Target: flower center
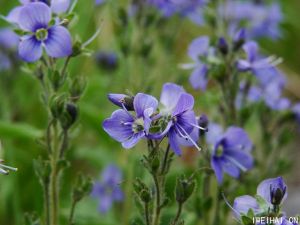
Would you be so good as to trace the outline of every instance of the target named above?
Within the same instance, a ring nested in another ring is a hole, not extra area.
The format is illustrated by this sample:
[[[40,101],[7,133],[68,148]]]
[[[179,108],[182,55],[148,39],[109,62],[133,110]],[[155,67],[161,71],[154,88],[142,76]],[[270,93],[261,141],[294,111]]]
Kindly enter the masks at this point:
[[[224,151],[223,147],[221,146],[219,147],[218,147],[216,151],[216,155],[217,157],[221,157],[223,155]]]
[[[48,30],[44,28],[40,28],[42,29],[38,29],[35,34],[36,39],[40,41],[43,41],[47,39],[48,37]]]
[[[137,118],[139,119],[135,120],[132,126],[132,129],[134,133],[138,133],[144,130],[144,122],[143,118]]]

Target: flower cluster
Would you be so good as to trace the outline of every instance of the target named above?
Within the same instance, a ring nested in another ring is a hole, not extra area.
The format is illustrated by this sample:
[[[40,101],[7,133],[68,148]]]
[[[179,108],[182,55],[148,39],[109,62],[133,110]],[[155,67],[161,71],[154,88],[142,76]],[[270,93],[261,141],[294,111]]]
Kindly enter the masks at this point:
[[[102,213],[106,213],[112,206],[114,202],[119,202],[123,200],[124,196],[124,194],[119,185],[122,181],[122,173],[118,167],[114,165],[108,165],[103,171],[101,175],[101,181],[95,183],[92,192],[92,196],[95,198],[99,199],[99,211]]]
[[[198,125],[197,119],[193,110],[194,104],[194,97],[186,92],[182,87],[172,83],[166,83],[163,87],[160,99],[160,108],[158,100],[154,97],[143,93],[139,93],[134,96],[128,96],[121,94],[110,94],[109,99],[115,104],[122,108],[113,112],[112,116],[103,122],[103,128],[111,137],[120,142],[124,148],[132,148],[140,140],[144,138],[151,140],[161,140],[167,136],[170,145],[172,149],[177,155],[181,155],[180,145],[194,145],[199,151],[200,149],[197,143],[199,129],[204,129]],[[133,114],[129,112],[133,110]]]
[[[240,221],[242,217],[247,217],[253,220],[253,218],[262,216],[269,217],[278,217],[276,225],[297,225],[298,223],[292,223],[286,218],[285,213],[280,212],[280,207],[284,201],[287,197],[287,186],[284,181],[282,177],[267,179],[261,182],[257,188],[257,194],[255,198],[251,196],[247,195],[242,196],[238,197],[234,200],[233,211],[235,215]],[[260,222],[254,224],[261,224]]]

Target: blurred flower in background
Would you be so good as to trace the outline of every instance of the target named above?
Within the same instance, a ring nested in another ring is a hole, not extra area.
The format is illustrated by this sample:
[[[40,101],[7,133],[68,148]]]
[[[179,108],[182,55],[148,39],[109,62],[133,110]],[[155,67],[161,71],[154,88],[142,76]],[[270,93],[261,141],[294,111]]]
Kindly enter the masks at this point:
[[[103,213],[107,213],[110,209],[112,206],[114,202],[120,202],[124,199],[124,194],[120,187],[120,183],[122,182],[122,173],[120,169],[115,165],[111,164],[106,167],[103,171],[101,175],[101,181],[95,183],[93,189],[92,193],[92,197],[93,197],[99,200],[99,212]]]
[[[283,19],[281,8],[278,1],[274,1],[272,4],[268,4],[261,1],[246,1],[234,0],[230,0],[219,6],[219,12],[227,21],[228,19],[230,29],[238,28],[242,25],[246,26],[248,34],[251,38],[264,37],[268,37],[274,39],[278,39],[281,35],[279,27]]]
[[[99,68],[100,68],[107,71],[115,71],[118,67],[118,57],[116,53],[111,51],[110,52],[106,51],[98,51],[95,55],[95,61]]]
[[[12,61],[15,55],[15,51],[19,42],[19,37],[9,28],[4,28],[0,29],[0,71],[2,71],[10,69],[12,66]]]
[[[215,174],[219,183],[223,183],[223,173],[226,173],[235,178],[238,178],[240,175],[240,171],[245,172],[253,167],[253,158],[250,153],[253,145],[246,132],[241,128],[232,126],[228,128],[224,134],[222,134],[222,128],[215,124],[211,124],[208,128],[208,135],[207,142],[213,145],[213,150],[212,154],[211,163],[212,168],[215,172]]]

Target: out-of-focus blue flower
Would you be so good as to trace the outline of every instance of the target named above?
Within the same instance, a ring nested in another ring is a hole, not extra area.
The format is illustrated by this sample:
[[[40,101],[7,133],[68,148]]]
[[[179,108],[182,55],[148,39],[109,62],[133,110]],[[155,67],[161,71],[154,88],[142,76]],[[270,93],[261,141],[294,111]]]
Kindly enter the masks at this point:
[[[236,217],[239,218],[242,214],[246,215],[251,208],[256,215],[267,212],[271,209],[273,209],[273,205],[281,205],[283,201],[287,198],[287,187],[284,182],[282,177],[278,177],[276,178],[266,179],[260,183],[257,189],[257,195],[266,202],[262,205],[258,202],[256,198],[248,195],[237,197],[234,201],[233,209]]]
[[[209,39],[207,36],[203,36],[196,39],[192,41],[192,42],[189,46],[188,50],[188,54],[190,57],[194,62],[193,64],[189,65],[189,64],[184,66],[187,68],[193,68],[193,71],[191,75],[189,80],[194,89],[200,89],[204,91],[206,88],[208,82],[207,75],[208,71],[208,67],[203,61],[202,63],[201,57],[205,57],[208,56],[209,52]]]
[[[116,166],[114,165],[108,165],[104,170],[101,175],[101,181],[95,183],[93,188],[92,195],[95,198],[99,199],[99,211],[102,213],[107,213],[111,208],[114,202],[121,202],[124,198],[124,194],[120,187],[120,183],[122,182],[122,173],[120,169]]]
[[[223,179],[223,173],[226,173],[235,178],[238,178],[240,175],[240,171],[245,172],[253,167],[253,158],[250,153],[252,149],[252,143],[247,134],[242,128],[232,126],[228,128],[224,134],[221,134],[222,128],[215,124],[210,124],[207,135],[207,142],[213,145],[213,150],[211,160],[211,165],[214,171],[218,181],[218,183],[222,183]]]
[[[263,37],[269,37],[273,39],[280,37],[280,23],[282,22],[283,18],[280,6],[278,2],[275,2],[271,4],[257,4],[252,1],[247,1],[231,0],[226,2],[226,5],[222,4],[219,7],[219,11],[220,15],[224,16],[229,22],[230,26],[236,27],[240,27],[240,25],[246,25],[247,30],[250,38]]]
[[[205,129],[198,125],[195,114],[193,110],[194,104],[194,100],[193,96],[185,92],[185,91],[182,87],[172,83],[164,84],[160,99],[162,106],[160,110],[160,115],[164,118],[168,118],[168,123],[165,130],[157,136],[162,137],[167,134],[171,148],[177,155],[181,155],[180,145],[191,145],[195,146],[199,151],[200,149],[196,142],[199,136],[198,131],[200,129]]]
[[[95,4],[97,5],[101,5],[101,4],[105,3],[106,0],[95,0]]]
[[[253,41],[250,41],[245,44],[244,44],[243,48],[247,56],[247,59],[239,59],[237,63],[237,66],[240,71],[252,71],[255,75],[256,71],[263,69],[264,69],[272,67],[272,62],[274,59],[273,57],[263,58],[260,57],[258,53],[258,47],[257,43]]]
[[[47,4],[51,9],[51,11],[55,14],[65,13],[69,8],[70,6],[71,0],[19,0],[22,5],[23,6],[18,6],[13,9],[8,15],[6,18],[9,22],[18,24],[20,18],[22,21],[22,17],[20,17],[20,13],[24,5],[35,2],[39,2]]]
[[[148,0],[149,3],[155,6],[161,11],[164,16],[169,17],[177,13],[183,16],[185,16],[191,19],[194,23],[198,24],[202,24],[203,22],[203,15],[202,10],[205,4],[206,4],[206,0]]]
[[[125,109],[127,108],[117,110],[113,113],[111,117],[103,122],[103,127],[106,132],[113,138],[119,142],[121,142],[123,147],[127,149],[131,148],[136,145],[138,141],[148,135],[150,127],[152,121],[151,117],[156,110],[158,106],[158,101],[152,96],[140,93],[138,93],[134,98],[133,104],[136,115],[131,114]]]
[[[19,38],[11,29],[7,28],[3,28],[1,29],[0,30],[0,71],[2,71],[10,69],[12,64],[11,59],[9,55],[14,52],[19,42]]]
[[[113,52],[109,52],[99,51],[100,52],[96,53],[95,58],[97,65],[101,68],[106,70],[111,71],[115,70],[118,66],[118,59],[117,55]]]
[[[41,58],[43,52],[43,48],[45,48],[47,54],[54,58],[59,58],[69,56],[72,52],[72,43],[71,36],[68,30],[64,27],[60,25],[56,25],[50,26],[48,25],[51,19],[51,11],[49,7],[43,3],[38,2],[26,4],[23,8],[20,13],[20,17],[23,19],[18,22],[21,29],[29,33],[28,35],[24,35],[21,39],[19,46],[19,54],[22,59],[27,62],[32,62],[36,61]]]

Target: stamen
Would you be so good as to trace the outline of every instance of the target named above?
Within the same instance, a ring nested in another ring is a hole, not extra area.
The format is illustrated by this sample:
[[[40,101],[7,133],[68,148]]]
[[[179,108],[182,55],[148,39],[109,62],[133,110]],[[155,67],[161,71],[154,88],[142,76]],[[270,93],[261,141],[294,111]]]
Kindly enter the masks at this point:
[[[233,208],[230,204],[225,195],[223,191],[222,193],[221,193],[224,200],[228,207],[234,212],[238,215],[240,215],[240,213]]]
[[[175,125],[177,126],[183,131],[186,136],[184,137],[188,138],[188,140],[192,142],[192,144],[196,147],[198,151],[201,151],[202,150],[197,144],[189,135],[179,124]]]
[[[244,172],[248,171],[247,170],[247,168],[246,168],[237,161],[231,157],[230,156],[226,156],[226,158],[234,164]]]
[[[205,128],[195,124],[190,123],[190,125],[194,127],[207,132],[208,130],[208,128]]]

